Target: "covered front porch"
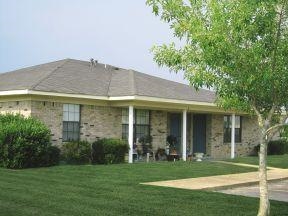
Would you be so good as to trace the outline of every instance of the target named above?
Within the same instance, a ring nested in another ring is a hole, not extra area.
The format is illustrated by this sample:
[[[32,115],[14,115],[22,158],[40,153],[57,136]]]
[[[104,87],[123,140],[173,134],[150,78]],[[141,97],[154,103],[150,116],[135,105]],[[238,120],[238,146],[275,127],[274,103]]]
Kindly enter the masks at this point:
[[[192,155],[196,153],[203,153],[208,156],[213,156],[212,145],[218,145],[213,134],[222,133],[222,137],[218,141],[223,143],[223,119],[224,113],[210,112],[203,110],[195,110],[187,108],[182,110],[169,108],[163,109],[157,109],[134,105],[129,105],[127,112],[127,136],[130,148],[129,155],[129,163],[133,163],[133,153],[135,153],[135,147],[139,139],[138,134],[135,134],[135,115],[139,109],[149,110],[149,134],[153,138],[152,145],[154,156],[158,149],[165,149],[167,154],[177,154],[184,162]],[[231,130],[230,155],[231,159],[235,157],[235,114],[231,113]],[[221,116],[222,121],[215,122],[214,117],[216,115]],[[214,127],[218,127],[217,131],[215,131]],[[172,143],[169,139],[175,140]]]

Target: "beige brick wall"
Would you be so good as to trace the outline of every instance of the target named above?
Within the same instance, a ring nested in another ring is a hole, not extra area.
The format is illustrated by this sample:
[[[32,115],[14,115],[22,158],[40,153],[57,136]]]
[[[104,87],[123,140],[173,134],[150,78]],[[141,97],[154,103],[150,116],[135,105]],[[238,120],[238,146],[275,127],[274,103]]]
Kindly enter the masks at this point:
[[[12,113],[16,114],[18,113],[26,117],[27,117],[31,115],[31,101],[27,101],[29,100],[25,101],[16,101],[0,102],[0,114]]]
[[[167,128],[167,112],[165,111],[158,111],[152,110],[150,116],[150,134],[153,138],[153,140],[152,144],[153,150],[157,150],[159,148],[165,148],[166,146]]]
[[[210,120],[208,122],[209,131],[207,135],[208,147],[210,155],[214,158],[229,158],[231,154],[231,143],[223,143],[223,115],[212,115]],[[254,148],[258,144],[258,140],[260,132],[257,126],[257,122],[256,118],[249,117],[245,115],[242,119],[242,143],[235,143],[235,157],[241,156],[245,156],[251,154]]]
[[[122,124],[121,120],[122,116],[122,109],[120,108],[95,106],[91,105],[82,105],[81,108],[81,121],[80,140],[86,140],[92,142],[99,138],[122,138]]]
[[[63,109],[63,104],[61,103],[56,102],[40,101],[32,101],[31,103],[32,111],[31,115],[39,119],[43,122],[50,128],[51,132],[51,140],[53,144],[57,145],[61,145],[62,141],[62,129]]]
[[[80,122],[80,140],[86,140],[92,142],[99,138],[121,138],[122,134],[121,115],[121,109],[119,108],[105,107],[89,105],[81,105]],[[50,128],[52,135],[51,139],[53,143],[57,145],[61,145],[62,141],[63,117],[63,103],[53,102],[48,102],[32,101],[32,116],[36,117],[42,121]]]
[[[235,146],[235,151],[236,149],[235,155],[236,157],[240,156],[244,156],[248,155],[252,153],[255,146],[259,144],[260,131],[258,128],[258,124],[257,119],[256,117],[252,117],[244,116],[246,117],[242,117],[242,143],[236,143]]]
[[[87,141],[92,142],[99,138],[122,138],[122,125],[121,121],[122,109],[113,107],[89,105],[81,105],[80,138]],[[50,128],[52,135],[51,139],[53,144],[60,145],[62,142],[62,130],[63,108],[63,103],[43,101],[27,101],[20,101],[0,102],[0,113],[19,113],[25,116],[32,116],[41,120]],[[223,115],[207,114],[206,149],[207,154],[214,158],[226,158],[230,157],[230,143],[223,143]],[[254,146],[258,144],[259,132],[257,126],[256,118],[246,116],[242,118],[242,143],[235,143],[236,156],[242,156],[250,154],[253,150]],[[152,145],[154,150],[156,150],[160,147],[165,149],[166,143],[166,138],[169,133],[169,116],[167,111],[153,110],[151,112],[150,126],[151,124],[150,132],[153,139]],[[192,126],[187,132],[187,145],[191,146],[189,143],[193,141]],[[193,113],[190,122],[193,123]]]

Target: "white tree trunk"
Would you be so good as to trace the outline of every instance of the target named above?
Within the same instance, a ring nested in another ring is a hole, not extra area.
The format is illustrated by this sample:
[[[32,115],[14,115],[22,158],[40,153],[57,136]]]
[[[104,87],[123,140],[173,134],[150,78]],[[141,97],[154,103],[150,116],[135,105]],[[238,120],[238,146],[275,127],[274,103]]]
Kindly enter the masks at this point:
[[[267,172],[267,162],[266,164],[267,158],[267,146],[268,142],[266,136],[266,131],[265,127],[263,128],[262,129],[261,140],[259,154],[259,184],[260,200],[258,214],[258,216],[268,216],[270,213],[270,208],[268,192]]]

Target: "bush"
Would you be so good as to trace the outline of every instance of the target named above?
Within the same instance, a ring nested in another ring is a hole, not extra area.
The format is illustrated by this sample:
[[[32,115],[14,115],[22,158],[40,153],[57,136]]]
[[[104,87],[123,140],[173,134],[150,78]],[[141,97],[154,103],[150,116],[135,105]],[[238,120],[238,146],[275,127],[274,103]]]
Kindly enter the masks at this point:
[[[125,159],[125,155],[126,153],[129,149],[129,147],[126,141],[118,139],[105,138],[97,141],[92,144],[92,152],[93,164],[106,164],[123,163]]]
[[[269,142],[267,148],[267,155],[279,155],[288,154],[288,141],[285,139],[280,139],[278,140],[274,140]],[[260,148],[260,147],[259,143],[256,147],[255,145],[254,151],[258,153]]]
[[[75,142],[70,142],[64,143],[61,149],[61,153],[62,159],[66,162],[70,164],[84,164],[91,163],[91,145],[89,142],[85,141],[73,141]]]
[[[282,155],[288,153],[288,144],[287,140],[281,139],[280,140],[270,141],[268,144],[267,154],[270,155]]]
[[[0,165],[7,168],[25,168],[45,166],[49,166],[57,164],[59,160],[57,162],[57,154],[55,157],[50,154],[57,152],[56,147],[51,147],[50,138],[50,131],[43,123],[36,119],[31,117],[27,118],[19,114],[15,115],[11,114],[5,115],[0,115]]]
[[[56,146],[49,146],[47,149],[47,157],[46,162],[47,162],[46,166],[57,165],[59,164],[60,158],[60,152],[61,152],[59,148]]]

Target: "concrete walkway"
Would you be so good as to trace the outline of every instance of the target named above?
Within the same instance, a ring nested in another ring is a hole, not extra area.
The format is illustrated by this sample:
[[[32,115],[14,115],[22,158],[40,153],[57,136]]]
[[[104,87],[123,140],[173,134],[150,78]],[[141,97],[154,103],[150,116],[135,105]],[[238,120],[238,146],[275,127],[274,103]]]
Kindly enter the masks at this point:
[[[141,184],[158,186],[178,188],[196,190],[202,190],[200,189],[211,190],[229,188],[237,186],[241,186],[250,185],[258,183],[259,179],[258,176],[258,172],[250,172],[246,173],[242,173],[225,175],[221,175],[205,177],[193,178],[176,180],[164,181],[141,183]],[[288,179],[288,169],[283,169],[273,168],[267,171],[268,181],[278,180],[283,179]],[[232,165],[244,166],[248,166],[250,167],[255,165],[240,164],[234,163]],[[229,162],[223,162],[226,163],[231,163]],[[259,166],[254,166],[257,167]]]
[[[269,199],[271,200],[275,200],[279,201],[288,202],[288,180],[279,180],[275,182],[269,182],[268,186],[269,194]],[[237,195],[260,198],[259,197],[259,188],[258,183],[257,185],[245,186],[221,190],[216,190],[216,192],[219,192],[227,194]]]

